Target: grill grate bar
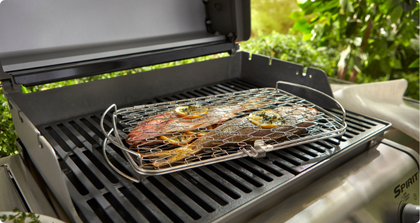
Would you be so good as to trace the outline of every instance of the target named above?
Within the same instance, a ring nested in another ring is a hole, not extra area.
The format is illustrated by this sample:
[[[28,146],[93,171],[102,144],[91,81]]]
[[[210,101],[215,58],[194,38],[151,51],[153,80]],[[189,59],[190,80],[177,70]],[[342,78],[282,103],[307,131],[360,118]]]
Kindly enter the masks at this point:
[[[128,200],[140,213],[141,211],[142,217],[136,219],[140,222],[150,221],[148,222],[159,222],[159,220],[148,210],[146,206],[142,204],[139,200],[135,198],[135,196],[130,190],[125,187],[121,187],[123,188],[119,188],[119,190]],[[143,217],[144,215],[144,219]]]
[[[294,147],[298,150],[314,158],[319,157],[317,156],[322,155],[315,150],[305,145],[300,145],[296,147]]]
[[[248,173],[251,173],[233,162],[223,162],[219,164],[237,176],[240,177],[241,181],[245,179],[244,184],[247,182],[255,187],[260,187],[264,185],[260,182],[260,179],[256,178],[255,179],[247,174]],[[248,172],[247,173],[243,173],[246,172]]]
[[[267,182],[269,182],[273,181],[273,178],[269,176],[271,174],[264,173],[264,171],[260,168],[257,166],[250,164],[252,163],[247,164],[247,160],[243,159],[245,160],[235,160],[231,161],[238,165],[250,172],[252,174]],[[252,167],[253,166],[255,167]]]
[[[281,162],[281,160],[277,161],[279,160],[273,160],[273,164],[274,164],[280,167],[285,170],[294,175],[298,175],[300,172],[294,169],[289,165],[284,162]]]
[[[165,177],[161,176],[156,176],[152,177],[148,177],[147,179],[179,207],[185,212],[193,219],[195,220],[199,219],[204,215],[208,213],[204,210],[186,195],[180,190],[176,187],[170,187],[170,185],[172,185]]]
[[[186,213],[163,193],[157,188],[148,180],[147,181],[143,181],[139,183],[134,183],[139,190],[161,210],[164,214],[174,222],[183,222],[182,219],[191,219],[191,217]]]
[[[243,89],[241,90],[245,90],[254,88],[258,88],[258,86],[248,83],[238,79],[234,80],[230,81],[232,82],[227,82],[230,83],[236,87],[241,88]],[[237,88],[236,90],[238,90]]]
[[[115,160],[116,162],[112,163],[116,166],[121,166],[123,172],[131,176],[134,176],[135,174],[131,167],[125,159],[125,157],[118,153],[121,151],[118,149],[114,149],[112,144],[109,147],[108,145],[106,150],[109,155],[111,160]],[[100,128],[98,123],[92,119],[92,117],[96,117],[97,118],[96,116],[92,116],[88,118],[83,119],[87,121],[82,123],[90,126],[87,127],[89,128],[96,133],[98,133],[92,138],[96,138],[99,145],[101,145],[104,138],[104,135],[100,132]]]
[[[121,199],[116,199],[116,197],[109,193],[110,192],[107,193],[103,195],[108,202],[115,208],[117,213],[119,214],[121,218],[123,218],[125,222],[131,222],[135,223],[136,221],[130,214],[131,213],[137,213],[137,211],[130,210],[134,208],[131,204],[129,204],[126,202],[125,201],[123,206],[119,201]],[[127,211],[129,210],[130,212],[130,213]]]
[[[370,127],[376,126],[378,125],[378,121],[380,120],[375,120],[371,118],[366,116],[362,116],[353,112],[350,111],[346,113],[346,119],[348,118],[352,121],[356,123],[359,123],[365,125],[372,126]],[[343,113],[340,111],[335,109],[331,111],[337,114],[341,115]],[[385,123],[380,123],[383,124]]]
[[[70,156],[70,157],[80,170],[86,175],[89,180],[96,188],[100,190],[104,188],[105,187],[103,183],[102,182],[106,183],[107,181],[108,183],[108,179],[104,176],[102,174],[96,167],[92,166],[88,167],[85,163],[89,163],[88,159],[84,155],[80,150],[76,150],[74,153],[78,155],[74,155]]]
[[[277,170],[274,168],[277,166],[272,165],[272,162],[267,158],[262,158],[257,160],[252,158],[245,158],[241,160],[241,161],[245,163],[252,163],[252,164],[247,164],[251,166],[251,165],[255,167],[253,168],[258,168],[258,167],[262,168],[262,172],[268,171],[267,175],[272,174],[277,177],[280,177],[284,175],[284,174],[280,172],[282,171],[281,169]],[[253,163],[255,165],[252,165]],[[276,177],[271,177],[274,178]]]
[[[284,151],[277,151],[273,152],[273,154],[285,160],[289,163],[290,163],[295,166],[297,166],[301,165],[301,160],[298,160],[296,157],[292,156]]]
[[[207,168],[214,172],[214,173],[218,175],[225,180],[240,190],[246,193],[248,193],[252,191],[249,187],[242,182],[240,182],[229,174],[225,173],[226,171],[226,170],[222,168],[222,170],[218,169],[221,167],[217,168],[218,165],[214,165],[216,166],[208,166]]]
[[[190,185],[189,186],[190,182],[181,177],[176,177],[177,175],[166,174],[166,175],[162,176],[186,195],[193,201],[206,211],[210,213],[214,211],[215,211],[214,205],[215,207],[216,205],[217,204],[213,204],[212,200],[208,199],[205,199],[208,197],[204,195],[206,194],[199,194],[200,190],[193,191],[189,189],[190,187],[194,185]]]
[[[224,206],[228,204],[228,201],[215,193],[214,191],[218,191],[218,189],[212,185],[210,184],[202,184],[203,180],[202,182],[199,176],[197,179],[197,176],[195,177],[187,173],[189,171],[187,171],[177,172],[183,177],[189,182],[201,191],[210,198],[212,199],[219,204],[219,205]]]
[[[99,197],[97,198],[101,201],[99,202],[94,198],[91,199],[87,201],[87,202],[101,220],[103,222],[123,222],[123,220],[121,217],[104,197]]]
[[[140,190],[139,188],[143,188],[141,184],[134,184],[124,179],[125,180],[122,180],[124,187],[120,188],[124,190],[125,187],[126,189],[131,193],[127,193],[128,195],[132,195],[133,197],[124,196],[138,209],[142,209],[140,211],[142,215],[148,219],[154,221],[149,221],[151,222],[167,222],[171,221],[169,217],[156,205],[155,204],[150,198],[155,199],[154,195],[147,194],[147,197],[144,193],[143,195],[144,190]],[[132,203],[129,199],[136,200],[138,201],[134,203]],[[150,192],[147,190],[146,188],[146,192]],[[142,208],[140,207],[145,207],[144,209]],[[158,219],[157,221],[153,220]],[[140,206],[136,205],[140,204]]]
[[[218,84],[214,86],[218,86],[216,87],[220,88],[224,90],[228,93],[237,91],[235,90],[230,88],[222,84]]]
[[[288,153],[293,156],[305,162],[305,161],[309,161],[311,158],[311,157],[304,153],[298,150],[294,147],[286,149],[282,150],[286,152],[287,153]]]
[[[239,189],[234,185],[213,171],[209,171],[208,167],[204,167],[206,168],[201,168],[197,169],[197,168],[192,169],[193,171],[199,175],[208,182],[215,186],[216,187],[221,191],[233,199],[238,199],[241,197],[241,193]]]

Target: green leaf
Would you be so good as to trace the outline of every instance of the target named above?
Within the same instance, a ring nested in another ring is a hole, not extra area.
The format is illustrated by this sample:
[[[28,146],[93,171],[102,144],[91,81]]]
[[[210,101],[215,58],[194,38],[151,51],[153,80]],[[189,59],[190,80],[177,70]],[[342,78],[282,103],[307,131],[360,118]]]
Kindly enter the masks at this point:
[[[312,37],[312,33],[306,33],[306,34],[302,36],[304,37],[302,37],[304,41],[309,41]]]
[[[22,85],[21,88],[23,93],[27,94],[28,92],[29,94],[29,90],[25,87]]]
[[[419,68],[419,61],[420,63],[419,58],[416,59],[416,60],[411,63],[410,64],[408,67],[409,68]]]
[[[354,12],[354,9],[350,1],[348,0],[340,0],[341,9],[345,12]]]
[[[385,3],[386,4],[383,4],[385,8],[387,8],[389,10],[393,8],[395,6],[401,3],[401,1],[397,0],[386,0]]]
[[[321,3],[317,1],[311,2],[313,1],[308,0],[301,4],[299,2],[298,5],[305,13],[305,15],[311,14]]]
[[[381,59],[380,62],[380,67],[382,71],[386,74],[389,74],[390,73],[392,68],[391,67],[389,61],[384,58],[385,59]]]
[[[394,57],[390,59],[390,64],[392,68],[398,69],[402,69],[402,64],[400,60],[396,58],[395,59]]]
[[[357,22],[353,21],[352,22],[348,22],[348,24],[346,28],[346,32],[345,33],[347,37],[349,37],[353,36],[353,35],[355,32],[357,28],[358,24]]]
[[[380,54],[385,51],[388,47],[388,43],[387,43],[386,39],[382,38],[380,39],[375,39],[375,42],[374,40],[373,44],[375,47],[376,48],[375,51],[376,52],[379,54]],[[385,56],[383,57],[387,56],[383,54],[379,56],[382,56],[380,57]]]
[[[320,20],[321,16],[317,16],[313,18],[310,20],[310,23],[314,23]]]
[[[293,27],[293,30],[295,30],[305,33],[310,33],[312,29],[312,28],[306,19],[302,19],[296,22],[295,23]]]
[[[330,9],[332,9],[339,6],[339,4],[338,0],[333,0],[329,1],[324,5],[315,9],[313,12],[315,13],[320,12],[327,12],[332,10]]]
[[[403,8],[399,5],[395,7],[393,11],[392,11],[390,15],[391,19],[390,18],[391,23],[395,23],[401,16],[403,12]]]
[[[296,21],[300,20],[304,18],[304,12],[300,11],[296,11],[292,12],[289,16],[290,19],[291,17],[291,19]]]

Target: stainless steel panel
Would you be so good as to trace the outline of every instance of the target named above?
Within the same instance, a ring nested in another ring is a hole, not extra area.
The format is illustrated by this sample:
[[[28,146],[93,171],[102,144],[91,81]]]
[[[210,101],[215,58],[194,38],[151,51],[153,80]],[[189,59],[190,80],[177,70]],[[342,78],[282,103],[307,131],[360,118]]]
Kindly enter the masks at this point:
[[[74,222],[81,222],[75,210],[62,175],[61,169],[58,164],[56,155],[52,147],[29,120],[12,101],[9,101],[10,109],[15,127],[16,131],[24,144],[31,159],[35,166],[58,201],[62,206],[69,218]]]
[[[399,212],[405,203],[419,204],[418,162],[406,153],[400,151],[382,142],[376,150],[370,150],[360,155],[342,166],[328,175],[320,179],[267,211],[252,219],[250,222],[297,222],[301,223],[306,222],[361,222],[399,222]]]
[[[205,23],[205,8],[203,2],[193,0],[171,1],[132,0],[120,2],[110,0],[96,1],[65,1],[43,0],[35,3],[26,1],[3,1],[0,10],[0,55],[5,71],[18,70],[63,63],[114,56],[193,44],[223,40],[225,36],[214,36],[207,33]]]
[[[14,209],[15,208],[17,208],[22,211],[27,211],[26,208],[19,195],[16,187],[12,182],[9,175],[8,168],[6,165],[0,165],[0,196],[1,200],[0,205],[0,211],[10,211]]]
[[[38,214],[42,214],[57,218],[56,214],[40,189],[19,155],[14,155],[6,157],[0,159],[0,196],[1,200],[0,205],[0,211],[11,211],[16,207],[22,211],[33,212]],[[9,173],[6,173],[6,168]]]

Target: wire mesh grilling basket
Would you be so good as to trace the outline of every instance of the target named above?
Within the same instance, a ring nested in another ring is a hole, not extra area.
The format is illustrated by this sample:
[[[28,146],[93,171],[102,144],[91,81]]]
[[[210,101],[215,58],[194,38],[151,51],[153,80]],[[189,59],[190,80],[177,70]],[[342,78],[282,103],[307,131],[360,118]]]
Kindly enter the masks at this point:
[[[346,128],[344,108],[333,98],[320,91],[301,85],[278,81],[275,88],[259,88],[225,94],[130,107],[118,109],[115,104],[110,106],[103,114],[100,123],[102,130],[106,137],[103,144],[104,155],[109,165],[116,171],[128,179],[135,181],[139,179],[128,176],[119,170],[107,159],[106,148],[109,141],[122,150],[124,155],[136,172],[142,175],[158,175],[248,156],[256,158],[265,156],[266,152],[342,135]],[[343,111],[343,117],[340,118],[326,110],[302,98],[277,88],[279,83],[309,89],[325,96],[334,102]],[[111,130],[106,131],[104,125],[105,117],[112,109],[116,110],[112,114]]]

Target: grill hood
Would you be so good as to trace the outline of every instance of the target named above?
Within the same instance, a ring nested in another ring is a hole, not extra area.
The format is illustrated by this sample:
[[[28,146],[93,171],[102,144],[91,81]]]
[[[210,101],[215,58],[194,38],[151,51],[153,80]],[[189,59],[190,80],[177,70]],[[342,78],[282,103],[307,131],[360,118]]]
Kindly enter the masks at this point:
[[[86,1],[70,1],[60,2],[49,0],[43,0],[33,4],[20,0],[2,2],[0,9],[0,59],[4,72],[11,74],[17,84],[31,85],[81,77],[187,58],[216,53],[237,51],[235,42],[246,40],[250,37],[250,2],[237,0],[221,1],[202,1],[188,0],[176,1],[166,0],[157,2],[148,0],[136,1],[132,0],[122,3],[110,0],[85,2]]]

